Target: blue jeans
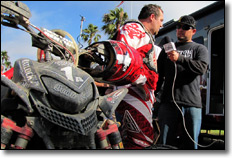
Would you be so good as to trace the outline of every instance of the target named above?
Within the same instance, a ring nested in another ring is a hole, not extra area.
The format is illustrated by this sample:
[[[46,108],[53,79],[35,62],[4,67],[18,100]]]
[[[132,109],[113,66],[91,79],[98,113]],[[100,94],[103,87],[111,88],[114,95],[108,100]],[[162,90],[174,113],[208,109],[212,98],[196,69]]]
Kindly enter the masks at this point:
[[[188,132],[192,138],[196,143],[193,143],[193,142],[186,133],[186,132],[183,126],[183,120],[182,116],[180,112],[174,103],[165,103],[160,106],[160,108],[158,114],[159,123],[161,135],[160,133],[160,144],[170,145],[175,146],[182,149],[197,149],[199,145],[195,144],[198,143],[198,137],[200,133],[202,116],[202,109],[200,108],[184,106],[180,106],[184,116],[185,120],[185,124]],[[177,136],[181,136],[180,137],[181,142],[177,141]]]

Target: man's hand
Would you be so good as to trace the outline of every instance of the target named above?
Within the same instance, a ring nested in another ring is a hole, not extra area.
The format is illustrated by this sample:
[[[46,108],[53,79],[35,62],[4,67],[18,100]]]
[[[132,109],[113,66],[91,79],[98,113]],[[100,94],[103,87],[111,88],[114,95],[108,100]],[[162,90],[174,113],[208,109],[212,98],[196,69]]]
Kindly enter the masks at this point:
[[[172,52],[168,52],[167,54],[170,60],[174,62],[176,62],[177,61],[179,57],[179,53],[176,52],[178,51],[170,51]]]

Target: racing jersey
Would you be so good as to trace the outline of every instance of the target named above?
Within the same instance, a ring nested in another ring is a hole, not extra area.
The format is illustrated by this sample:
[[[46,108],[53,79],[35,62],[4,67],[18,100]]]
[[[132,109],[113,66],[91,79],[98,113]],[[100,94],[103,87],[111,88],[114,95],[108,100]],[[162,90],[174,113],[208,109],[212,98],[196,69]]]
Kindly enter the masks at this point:
[[[129,21],[124,24],[117,33],[117,35],[116,40],[125,42],[128,46],[132,47],[138,51],[142,57],[143,59],[143,66],[144,68],[143,73],[139,72],[137,73],[141,73],[139,78],[134,82],[137,84],[147,84],[148,88],[154,90],[156,89],[156,84],[158,80],[157,65],[157,59],[161,50],[162,49],[154,44],[154,40],[152,36],[149,32],[146,31],[146,29],[142,23],[136,20],[132,20],[134,21]]]
[[[122,120],[122,136],[125,143],[125,149],[143,149],[153,144],[154,136],[153,122],[152,115],[152,108],[155,101],[154,91],[158,80],[157,65],[157,60],[159,53],[161,50],[159,47],[154,45],[154,40],[151,34],[147,32],[143,24],[138,21],[128,21],[123,25],[117,33],[116,40],[125,42],[126,45],[135,49],[134,53],[138,53],[140,56],[132,60],[142,60],[140,67],[142,67],[142,71],[139,67],[135,69],[134,73],[131,75],[139,76],[132,84],[126,85],[128,89],[128,93],[120,104],[116,110],[117,114],[117,119]],[[143,97],[144,92],[146,93],[146,97]],[[134,87],[134,82],[136,85]],[[146,98],[147,96],[150,98]]]

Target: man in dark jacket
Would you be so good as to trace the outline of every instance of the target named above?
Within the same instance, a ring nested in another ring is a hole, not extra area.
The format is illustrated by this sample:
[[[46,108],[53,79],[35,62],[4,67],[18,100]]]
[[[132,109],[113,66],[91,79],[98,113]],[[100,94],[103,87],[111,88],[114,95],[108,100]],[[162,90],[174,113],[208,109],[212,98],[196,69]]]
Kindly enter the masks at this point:
[[[173,51],[166,53],[163,49],[160,55],[158,61],[158,67],[159,77],[158,86],[162,85],[164,81],[163,92],[161,96],[161,103],[158,115],[159,122],[160,126],[161,134],[160,138],[161,144],[166,144],[175,146],[178,145],[176,141],[177,131],[177,127],[182,123],[183,129],[181,132],[184,136],[183,141],[181,145],[184,149],[197,149],[198,137],[200,133],[201,125],[202,111],[202,107],[200,89],[200,76],[206,72],[208,63],[208,52],[206,47],[200,44],[198,44],[192,41],[192,37],[196,32],[196,24],[195,19],[191,16],[182,16],[177,23],[176,29],[177,27],[176,34],[179,41],[175,43],[177,51]],[[183,120],[182,115],[185,120],[185,125],[183,126]],[[186,132],[185,127],[186,128],[188,132]],[[190,135],[186,134],[189,133]]]

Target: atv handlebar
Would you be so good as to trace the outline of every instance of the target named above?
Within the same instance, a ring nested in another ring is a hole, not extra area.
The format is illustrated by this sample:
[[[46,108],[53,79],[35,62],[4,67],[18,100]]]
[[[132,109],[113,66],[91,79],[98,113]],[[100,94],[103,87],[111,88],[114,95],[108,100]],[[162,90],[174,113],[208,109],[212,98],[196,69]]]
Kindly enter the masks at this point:
[[[27,5],[19,1],[16,2],[12,1],[1,1],[1,24],[8,27],[11,27],[25,31],[17,25],[21,25],[32,37],[32,46],[36,47],[42,50],[49,50],[49,53],[51,53],[55,55],[60,57],[62,59],[69,60],[71,57],[75,66],[77,66],[79,57],[78,54],[79,49],[75,41],[72,36],[68,33],[62,30],[55,30],[51,31],[44,29],[40,29],[34,25],[30,23],[29,18],[31,17],[31,13]],[[71,41],[63,37],[66,35],[71,39]],[[33,28],[34,28],[40,32],[41,33],[36,33]],[[73,55],[73,54],[76,54],[76,60]],[[51,47],[51,50],[46,48]]]

